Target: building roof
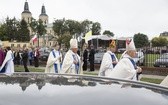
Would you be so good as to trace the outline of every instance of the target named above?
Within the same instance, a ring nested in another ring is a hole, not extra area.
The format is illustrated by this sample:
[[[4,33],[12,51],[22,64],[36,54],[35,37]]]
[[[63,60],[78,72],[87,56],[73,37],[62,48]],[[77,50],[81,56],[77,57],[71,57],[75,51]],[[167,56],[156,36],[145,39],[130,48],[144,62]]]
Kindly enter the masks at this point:
[[[21,13],[30,13],[31,15],[31,12],[29,10],[29,6],[27,1],[26,0],[24,7],[24,11]]]
[[[48,16],[46,13],[45,6],[43,5],[42,7],[40,16]]]

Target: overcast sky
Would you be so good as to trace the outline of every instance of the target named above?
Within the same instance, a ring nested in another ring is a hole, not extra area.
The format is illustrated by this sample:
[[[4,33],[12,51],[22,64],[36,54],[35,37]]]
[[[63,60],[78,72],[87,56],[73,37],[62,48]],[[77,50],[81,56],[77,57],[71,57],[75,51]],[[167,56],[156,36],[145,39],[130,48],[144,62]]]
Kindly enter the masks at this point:
[[[41,12],[41,7],[44,3],[46,9],[46,13],[48,14],[50,23],[53,22],[54,18],[57,19],[61,19],[65,17],[65,19],[71,19],[81,21],[87,19],[92,20],[90,21],[98,22],[101,24],[102,28],[102,32],[105,30],[109,30],[113,32],[115,35],[115,37],[129,36],[133,36],[135,34],[140,32],[145,34],[148,35],[149,39],[153,38],[151,37],[159,36],[159,34],[165,31],[168,31],[168,0],[27,0],[29,4],[29,9],[32,14],[34,18],[38,19],[38,17]],[[0,21],[4,20],[8,15],[11,19],[15,16],[18,19],[22,18],[21,17],[21,12],[23,12],[25,0],[0,0]]]

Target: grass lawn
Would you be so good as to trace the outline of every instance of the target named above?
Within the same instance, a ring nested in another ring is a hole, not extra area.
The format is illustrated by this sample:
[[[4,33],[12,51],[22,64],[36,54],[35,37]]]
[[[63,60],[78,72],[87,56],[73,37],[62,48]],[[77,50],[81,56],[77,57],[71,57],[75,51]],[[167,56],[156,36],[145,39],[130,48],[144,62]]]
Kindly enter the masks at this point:
[[[147,78],[142,78],[141,81],[153,83],[160,84],[162,80],[163,79],[159,79]],[[44,72],[44,69],[40,68],[30,67],[28,67],[31,72]],[[24,72],[24,67],[22,66],[15,66],[15,72]],[[90,72],[84,71],[83,73],[87,75],[98,75],[97,72]]]
[[[159,84],[161,83],[162,79],[158,79],[148,78],[141,78],[141,81],[148,82],[152,83]]]
[[[152,67],[153,67],[153,65],[157,58],[158,59],[160,56],[160,54],[144,54],[145,66]],[[117,58],[119,59],[121,56],[121,54],[116,54]]]
[[[158,59],[160,56],[160,54],[145,54],[145,65],[149,67],[153,67],[153,65],[157,58]]]
[[[32,72],[44,72],[44,69],[32,67],[28,67],[29,71]],[[24,72],[24,67],[22,66],[15,66],[15,72]]]

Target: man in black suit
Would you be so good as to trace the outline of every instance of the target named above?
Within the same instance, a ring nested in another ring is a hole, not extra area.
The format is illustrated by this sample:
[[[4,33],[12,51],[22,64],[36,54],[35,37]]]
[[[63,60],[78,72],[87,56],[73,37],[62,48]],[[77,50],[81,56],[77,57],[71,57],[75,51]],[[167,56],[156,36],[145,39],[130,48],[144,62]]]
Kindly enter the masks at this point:
[[[26,48],[25,47],[22,55],[22,59],[25,71],[25,72],[29,72],[28,67],[27,69],[28,57],[28,49]]]
[[[90,68],[90,71],[94,71],[94,56],[95,52],[94,47],[95,46],[91,45],[91,49],[89,55]]]
[[[83,51],[84,49],[83,56],[83,71],[86,71],[87,70],[87,66],[88,54],[87,45],[85,43],[84,46]]]

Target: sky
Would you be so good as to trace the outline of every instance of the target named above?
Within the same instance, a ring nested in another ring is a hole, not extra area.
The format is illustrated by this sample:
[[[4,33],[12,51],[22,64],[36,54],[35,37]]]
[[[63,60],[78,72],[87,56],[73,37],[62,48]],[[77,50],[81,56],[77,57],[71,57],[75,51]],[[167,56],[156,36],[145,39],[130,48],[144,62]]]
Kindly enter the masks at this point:
[[[100,22],[102,29],[101,33],[105,30],[109,30],[115,34],[115,37],[130,37],[138,33],[142,33],[148,36],[149,39],[151,39],[158,36],[163,32],[168,31],[168,0],[27,0],[29,5],[29,9],[32,14],[34,18],[38,19],[39,16],[41,12],[41,8],[44,3],[45,6],[47,15],[49,16],[49,22],[51,23],[56,19],[60,19],[64,18],[67,19],[71,19],[79,21],[82,21],[86,19],[90,20],[94,22]],[[16,17],[17,19],[21,19],[21,12],[23,12],[25,0],[0,0],[0,21],[3,21],[7,16],[11,18]]]

